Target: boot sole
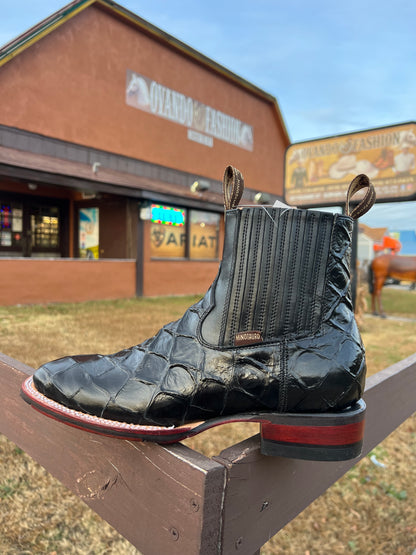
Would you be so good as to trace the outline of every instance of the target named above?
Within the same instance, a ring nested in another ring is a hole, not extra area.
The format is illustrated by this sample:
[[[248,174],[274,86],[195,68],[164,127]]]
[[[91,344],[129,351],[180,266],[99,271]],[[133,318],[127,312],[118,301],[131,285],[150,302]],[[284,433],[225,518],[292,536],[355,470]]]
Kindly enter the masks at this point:
[[[46,397],[35,388],[32,377],[28,377],[22,386],[21,395],[32,407],[47,416],[76,428],[105,436],[138,441],[149,441],[161,444],[171,444],[196,435],[211,428],[221,425],[238,422],[256,422],[260,423],[261,443],[260,448],[263,455],[322,461],[338,461],[356,458],[361,454],[363,439],[366,406],[363,400],[358,401],[353,407],[332,413],[270,413],[266,412],[248,413],[216,418],[202,422],[188,424],[176,427],[146,426],[114,421],[83,413],[66,407]]]

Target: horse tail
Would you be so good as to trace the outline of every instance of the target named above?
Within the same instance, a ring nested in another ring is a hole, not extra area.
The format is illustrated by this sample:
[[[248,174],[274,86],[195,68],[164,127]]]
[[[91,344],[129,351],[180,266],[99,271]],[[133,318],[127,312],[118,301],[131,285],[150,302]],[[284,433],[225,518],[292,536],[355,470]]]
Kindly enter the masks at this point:
[[[372,294],[374,293],[374,274],[372,266],[372,262],[371,262],[368,267],[368,281],[369,293]]]

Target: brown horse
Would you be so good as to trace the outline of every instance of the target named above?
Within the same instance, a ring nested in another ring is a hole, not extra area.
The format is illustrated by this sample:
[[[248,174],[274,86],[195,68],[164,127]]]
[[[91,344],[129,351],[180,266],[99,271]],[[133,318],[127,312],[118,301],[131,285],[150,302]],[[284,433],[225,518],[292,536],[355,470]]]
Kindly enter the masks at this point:
[[[381,291],[387,277],[395,279],[416,282],[416,256],[402,256],[389,254],[385,254],[375,258],[370,265],[369,270],[369,290],[372,296],[372,313],[378,315],[376,305],[378,302],[379,312],[382,317],[386,316],[383,311],[381,300]]]

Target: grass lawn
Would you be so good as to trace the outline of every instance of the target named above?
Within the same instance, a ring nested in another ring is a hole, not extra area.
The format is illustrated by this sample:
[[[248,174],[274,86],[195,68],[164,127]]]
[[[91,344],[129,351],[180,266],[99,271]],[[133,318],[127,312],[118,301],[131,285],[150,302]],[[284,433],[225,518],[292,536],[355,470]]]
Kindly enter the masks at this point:
[[[261,555],[328,555],[349,553],[387,555],[410,555],[416,547],[416,418],[414,415],[371,453],[385,466],[378,466],[366,457],[262,548]],[[132,555],[138,553],[129,543],[11,442],[0,435],[0,554],[97,554]],[[157,298],[24,307],[0,307],[0,351],[36,368],[42,363],[64,355],[96,352],[110,353],[138,343],[152,335],[165,323],[181,316],[196,297]],[[368,317],[363,319],[362,334],[366,345],[369,375],[416,352],[416,322]],[[258,432],[258,425],[235,424],[218,428],[186,441],[187,445],[209,456],[219,453],[223,448]],[[416,319],[416,292],[384,289],[383,298],[387,314]]]
[[[409,288],[410,282],[408,282],[407,286],[402,285],[399,289],[397,286],[387,286],[382,289],[381,297],[384,310],[387,316],[391,316],[406,317],[416,319],[416,291],[410,291]],[[369,312],[371,309],[371,298],[369,294],[366,297]]]

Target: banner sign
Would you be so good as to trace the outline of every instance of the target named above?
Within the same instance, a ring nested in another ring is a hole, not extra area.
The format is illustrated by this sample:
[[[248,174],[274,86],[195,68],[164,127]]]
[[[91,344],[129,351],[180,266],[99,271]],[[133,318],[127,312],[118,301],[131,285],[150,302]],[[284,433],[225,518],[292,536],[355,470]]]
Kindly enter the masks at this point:
[[[254,142],[253,137],[253,127],[230,115],[224,113],[163,85],[149,78],[127,69],[126,84],[126,103],[131,106],[187,127],[188,131],[188,139],[192,140],[210,147],[213,146],[213,137],[246,150],[252,151]]]
[[[362,173],[367,175],[375,186],[378,199],[389,200],[409,200],[416,194],[416,123],[408,123],[400,125],[370,130],[306,142],[293,144],[286,150],[285,167],[285,199],[287,203],[295,206],[322,205],[333,205],[345,202],[348,185],[355,176]],[[358,200],[361,194],[357,194]]]

